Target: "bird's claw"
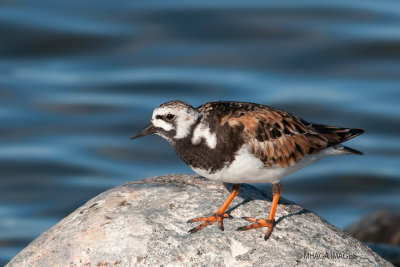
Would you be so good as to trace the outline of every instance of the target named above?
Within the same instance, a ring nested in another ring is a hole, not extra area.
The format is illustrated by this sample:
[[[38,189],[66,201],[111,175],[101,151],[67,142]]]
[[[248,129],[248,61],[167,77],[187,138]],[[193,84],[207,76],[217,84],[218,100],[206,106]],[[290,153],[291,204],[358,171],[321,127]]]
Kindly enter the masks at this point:
[[[238,228],[237,231],[244,231],[252,229],[260,228],[264,227],[268,227],[268,229],[264,237],[265,240],[268,240],[270,236],[275,225],[275,220],[255,219],[256,218],[246,217],[242,217],[242,218],[251,222],[253,222],[253,224],[248,225],[241,227]]]
[[[223,220],[223,219],[227,218],[230,219],[234,218],[228,213],[214,213],[216,214],[206,217],[200,217],[192,219],[187,221],[187,223],[192,223],[196,222],[203,221],[201,224],[189,230],[189,233],[195,233],[208,226],[216,222],[218,223],[218,228],[222,231],[224,231]]]

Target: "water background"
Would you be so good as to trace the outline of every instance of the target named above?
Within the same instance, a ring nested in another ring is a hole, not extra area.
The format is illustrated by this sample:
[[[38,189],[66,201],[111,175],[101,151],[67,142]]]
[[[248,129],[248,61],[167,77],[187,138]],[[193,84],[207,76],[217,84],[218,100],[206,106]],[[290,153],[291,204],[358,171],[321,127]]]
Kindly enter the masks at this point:
[[[366,134],[347,142],[348,145],[365,152],[365,156],[344,156],[325,159],[283,179],[283,196],[315,212],[336,226],[343,228],[358,220],[362,216],[379,209],[399,210],[400,204],[400,3],[396,1],[221,1],[153,0],[135,1],[18,1],[0,1],[0,265],[4,264],[41,233],[97,194],[125,182],[162,174],[192,172],[175,154],[167,142],[156,136],[130,141],[130,137],[149,122],[153,108],[168,100],[181,99],[195,106],[214,100],[252,101],[284,109],[309,121],[335,125],[365,128]],[[271,186],[260,186],[270,191]]]

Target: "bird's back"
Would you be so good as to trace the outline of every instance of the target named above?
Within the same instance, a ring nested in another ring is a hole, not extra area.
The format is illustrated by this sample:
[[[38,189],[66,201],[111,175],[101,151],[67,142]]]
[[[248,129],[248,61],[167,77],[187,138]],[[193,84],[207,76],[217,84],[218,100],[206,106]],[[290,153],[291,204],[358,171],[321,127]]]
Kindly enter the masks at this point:
[[[203,113],[209,122],[212,131],[218,131],[225,127],[229,127],[238,129],[237,134],[241,134],[245,144],[249,145],[252,153],[263,162],[266,167],[288,167],[295,164],[301,160],[307,155],[316,154],[327,148],[336,146],[341,143],[363,133],[363,129],[337,127],[318,124],[310,123],[287,112],[278,109],[263,105],[245,102],[218,101],[216,102],[210,102],[202,105],[197,109]],[[362,154],[358,151],[347,147],[338,146],[342,153],[351,153]]]

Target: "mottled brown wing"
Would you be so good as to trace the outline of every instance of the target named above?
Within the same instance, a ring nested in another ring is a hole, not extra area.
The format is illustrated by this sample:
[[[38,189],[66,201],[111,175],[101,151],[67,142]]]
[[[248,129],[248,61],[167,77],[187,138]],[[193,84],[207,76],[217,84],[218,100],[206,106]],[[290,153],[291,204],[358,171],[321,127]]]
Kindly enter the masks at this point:
[[[245,141],[250,145],[253,154],[261,160],[265,166],[272,167],[287,167],[293,165],[298,162],[307,154],[315,154],[328,147],[336,145],[360,134],[365,130],[322,125],[309,123],[293,115],[281,110],[258,104],[242,102],[221,102],[209,102],[199,107],[199,109],[206,114],[213,114],[215,118],[219,120],[221,126],[227,124],[231,127],[242,127]],[[361,152],[348,148],[348,153],[361,153]]]
[[[227,123],[231,126],[243,125],[247,143],[249,143],[253,154],[263,162],[265,166],[272,167],[287,167],[293,165],[301,160],[305,155],[310,154],[317,153],[321,150],[329,146],[329,142],[327,138],[313,129],[308,127],[298,118],[290,114],[283,111],[267,107],[262,107],[245,113],[235,112],[228,116],[222,118],[221,123]]]

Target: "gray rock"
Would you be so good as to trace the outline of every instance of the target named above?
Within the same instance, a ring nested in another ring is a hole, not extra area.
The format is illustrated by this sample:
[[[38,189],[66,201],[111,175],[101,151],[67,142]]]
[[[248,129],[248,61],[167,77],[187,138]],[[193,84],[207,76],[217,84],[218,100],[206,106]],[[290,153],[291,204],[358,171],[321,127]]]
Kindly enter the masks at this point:
[[[383,258],[388,261],[392,263],[396,266],[400,266],[400,248],[399,246],[395,246],[379,243],[369,243],[368,241],[367,245],[375,252]]]
[[[357,222],[345,230],[350,234],[350,235],[367,244],[370,248],[384,259],[389,261],[396,266],[400,266],[400,213],[386,210],[379,210],[362,218]]]
[[[244,185],[239,194],[231,204],[230,209],[233,219],[224,221],[225,231],[220,231],[216,225],[211,225],[195,234],[187,233],[194,225],[187,224],[187,220],[195,217],[213,214],[224,201],[232,187],[191,175],[168,175],[136,182],[131,182],[107,191],[92,199],[36,239],[9,262],[7,266],[171,266],[295,266],[393,266],[371,251],[368,247],[341,230],[331,225],[313,213],[282,198],[278,206],[276,216],[277,224],[269,240],[265,242],[263,238],[266,229],[257,229],[241,232],[235,231],[238,227],[248,224],[240,217],[247,216],[265,218],[269,209],[271,196],[270,192],[261,192],[249,185]]]
[[[375,212],[364,217],[356,223],[345,230],[359,240],[363,242],[367,242],[380,243],[397,246],[400,246],[400,213],[386,210],[379,210]]]

